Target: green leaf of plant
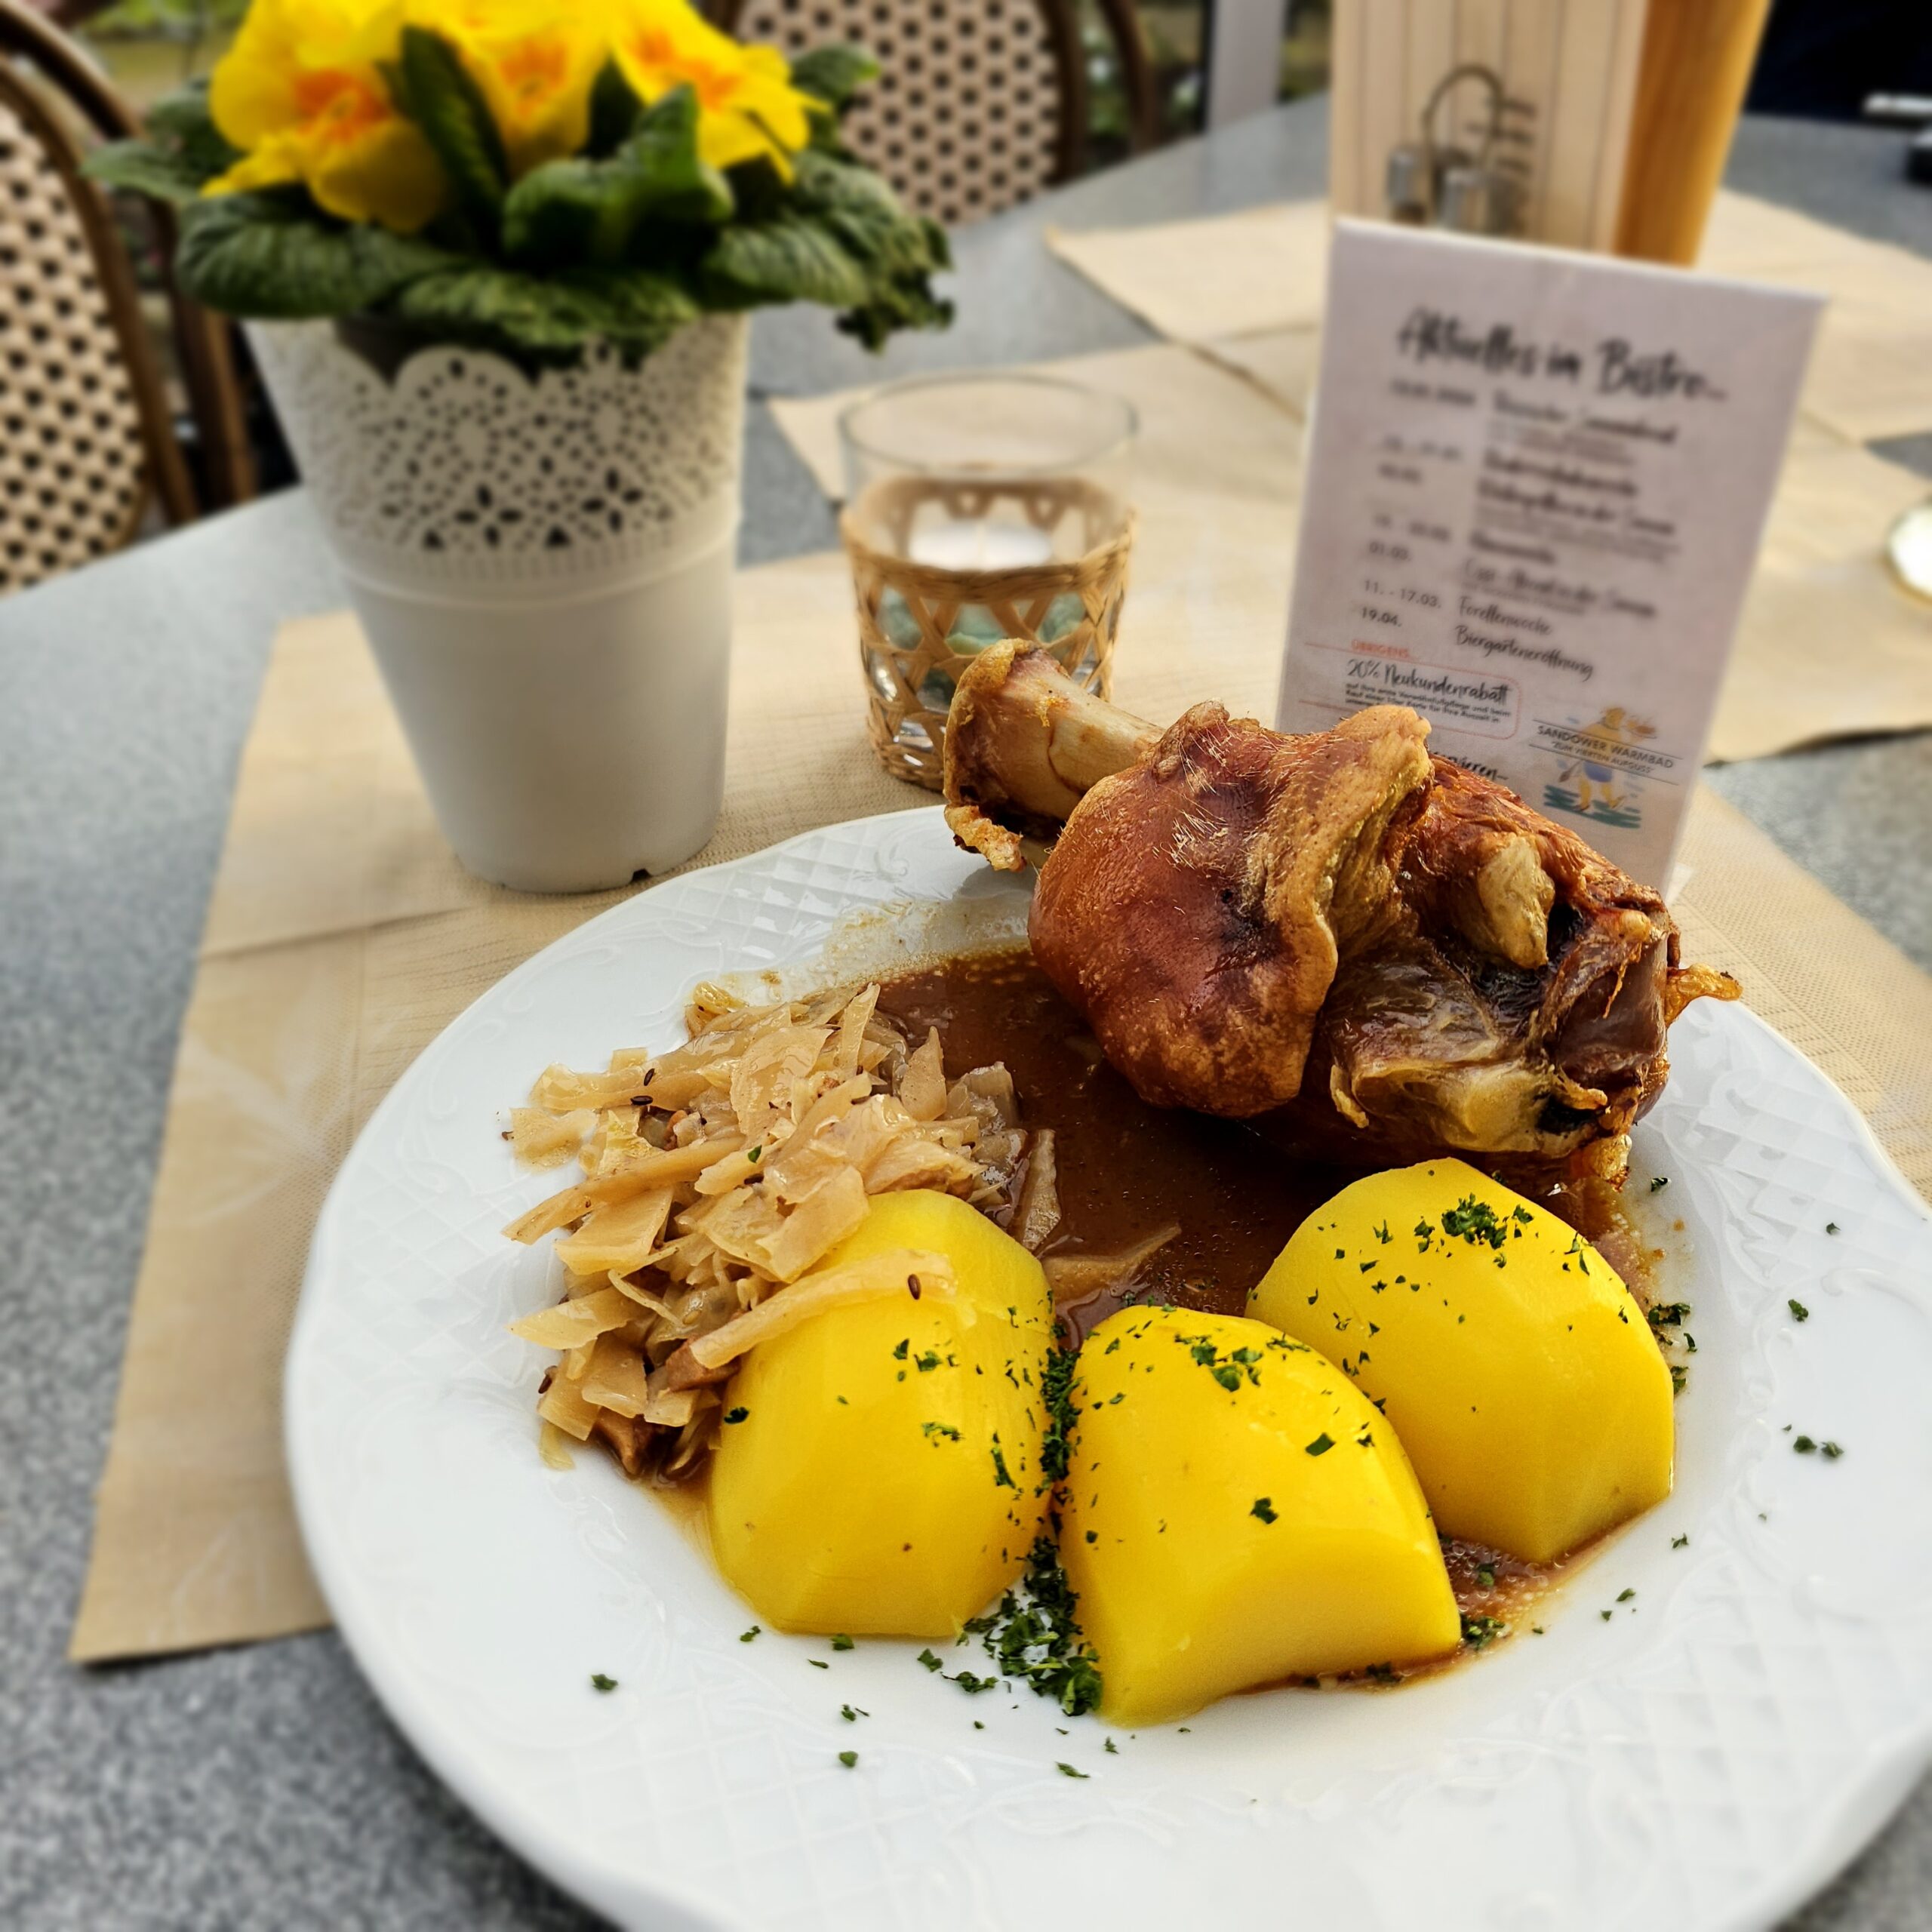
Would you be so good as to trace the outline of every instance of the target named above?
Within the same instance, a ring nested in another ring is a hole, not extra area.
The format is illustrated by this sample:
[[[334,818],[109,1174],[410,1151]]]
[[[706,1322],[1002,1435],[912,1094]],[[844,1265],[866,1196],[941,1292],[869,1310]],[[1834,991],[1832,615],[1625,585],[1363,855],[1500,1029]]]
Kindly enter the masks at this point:
[[[586,152],[592,158],[608,158],[632,135],[643,112],[643,104],[613,60],[607,60],[593,83],[589,103],[589,131]]]
[[[700,312],[688,293],[672,280],[633,269],[583,269],[540,277],[478,265],[410,282],[389,306],[389,312],[428,340],[460,343],[503,353],[525,365],[555,365],[573,361],[593,340],[607,340],[631,359],[648,354]]]
[[[950,325],[955,312],[952,302],[934,296],[921,281],[884,283],[866,303],[853,306],[838,318],[838,327],[875,353],[883,349],[891,334],[906,328],[942,329]]]
[[[841,309],[865,302],[871,292],[866,272],[823,223],[795,211],[784,209],[766,221],[736,223],[722,229],[703,264],[706,291],[721,306],[749,306],[755,303],[805,300]]]
[[[344,225],[324,217],[300,191],[226,195],[198,201],[183,211],[176,268],[183,288],[193,299],[218,312],[246,318],[288,319],[338,315],[377,306],[420,277],[450,269],[455,258],[425,242],[396,235],[376,225]]]
[[[145,140],[127,140],[106,145],[87,155],[82,166],[85,174],[107,187],[140,193],[178,206],[198,199],[205,177],[189,166],[180,155]]]
[[[888,183],[863,165],[814,150],[799,155],[790,198],[793,205],[823,221],[845,248],[862,261],[894,275],[928,273],[949,265],[949,256],[942,229],[906,210]]]
[[[215,128],[207,106],[205,82],[196,82],[163,98],[148,112],[145,138],[114,142],[95,150],[85,158],[84,172],[109,187],[139,192],[177,205],[194,199],[203,184],[226,171],[240,155]]]
[[[480,90],[451,44],[432,30],[407,25],[402,29],[400,60],[386,72],[397,108],[419,127],[454,183],[460,198],[474,216],[488,221],[491,229],[503,202],[508,172],[502,140]]]
[[[854,44],[837,44],[817,48],[804,54],[792,64],[792,85],[824,103],[842,115],[859,88],[877,78],[881,70],[877,60],[866,48]]]
[[[204,78],[192,81],[156,101],[145,115],[145,126],[150,140],[177,154],[185,165],[209,179],[226,171],[240,158],[241,152],[226,140],[214,124],[208,104],[207,80]]]
[[[505,252],[518,264],[614,264],[623,260],[641,223],[647,219],[713,226],[729,220],[734,209],[731,188],[721,174],[700,160],[697,149],[697,105],[689,89],[680,89],[643,114],[635,133],[614,155],[603,161],[575,158],[552,162],[533,171],[512,189],[503,208]]]
[[[731,188],[722,174],[700,159],[698,151],[699,103],[690,87],[680,87],[646,110],[621,153],[649,186],[649,211],[656,217],[715,225],[731,220],[736,205]]]

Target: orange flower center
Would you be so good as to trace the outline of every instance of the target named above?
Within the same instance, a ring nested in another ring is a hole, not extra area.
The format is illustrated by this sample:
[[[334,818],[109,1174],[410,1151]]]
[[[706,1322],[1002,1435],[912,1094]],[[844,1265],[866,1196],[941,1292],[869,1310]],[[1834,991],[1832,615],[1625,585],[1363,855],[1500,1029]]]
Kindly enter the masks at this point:
[[[390,118],[389,103],[368,78],[343,70],[320,69],[298,73],[294,80],[295,99],[303,121],[309,131],[331,143],[349,143]]]
[[[552,36],[533,36],[509,48],[502,60],[499,70],[505,85],[519,104],[527,106],[558,90],[567,78],[567,54],[561,40]]]
[[[647,28],[638,31],[633,44],[639,64],[663,72],[668,85],[690,84],[702,108],[713,110],[727,106],[739,90],[741,76],[732,69],[708,64],[688,54],[681,57],[670,36],[661,29]]]

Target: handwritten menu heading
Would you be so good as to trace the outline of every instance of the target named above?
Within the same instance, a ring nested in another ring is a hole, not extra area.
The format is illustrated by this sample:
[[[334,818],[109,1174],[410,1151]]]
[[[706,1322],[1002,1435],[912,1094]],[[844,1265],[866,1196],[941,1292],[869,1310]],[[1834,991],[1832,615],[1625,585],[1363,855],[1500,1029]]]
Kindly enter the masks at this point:
[[[1278,725],[1313,731],[1371,703],[1407,703],[1432,721],[1432,749],[1502,780],[1641,878],[1664,885],[1781,460],[1820,304],[1810,294],[1721,281],[1616,260],[1343,220],[1335,235]]]

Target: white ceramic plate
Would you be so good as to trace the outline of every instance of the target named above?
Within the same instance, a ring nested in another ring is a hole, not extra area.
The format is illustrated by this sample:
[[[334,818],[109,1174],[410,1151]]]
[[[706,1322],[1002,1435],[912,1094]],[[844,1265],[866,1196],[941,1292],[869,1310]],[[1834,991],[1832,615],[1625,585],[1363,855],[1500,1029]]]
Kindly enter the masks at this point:
[[[344,1635],[392,1715],[441,1776],[506,1840],[561,1884],[626,1927],[897,1927],[1338,1926],[1519,1932],[1767,1926],[1826,1879],[1880,1825],[1932,1754],[1932,1221],[1830,1083],[1745,1010],[1699,1004],[1675,1029],[1671,1087],[1638,1136],[1638,1202],[1685,1222],[1684,1279],[1699,1351],[1681,1402],[1677,1494],[1620,1537],[1540,1614],[1542,1625],[1465,1667],[1398,1690],[1236,1697],[1177,1728],[1118,1737],[1030,1697],[968,1696],[916,1665],[916,1645],[738,1638],[752,1620],[658,1506],[592,1452],[564,1474],[539,1463],[532,1407],[540,1361],[504,1326],[554,1298],[555,1263],[497,1232],[552,1181],[517,1169],[497,1128],[544,1064],[598,1065],[616,1045],[675,1042],[683,994],[702,977],[886,970],[912,950],[1021,930],[1025,889],[953,850],[937,810],[836,826],[663,886],[608,912],[515,971],[449,1028],[396,1085],[346,1161],[318,1227],[287,1373],[288,1455],[309,1553]],[[1840,1460],[1795,1454],[1786,1426],[1844,1445]]]

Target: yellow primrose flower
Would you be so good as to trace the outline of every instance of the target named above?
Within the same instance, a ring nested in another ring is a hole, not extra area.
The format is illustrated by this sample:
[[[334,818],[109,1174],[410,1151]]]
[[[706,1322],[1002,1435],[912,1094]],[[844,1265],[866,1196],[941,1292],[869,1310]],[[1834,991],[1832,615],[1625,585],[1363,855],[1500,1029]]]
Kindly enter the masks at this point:
[[[576,0],[407,0],[409,23],[435,31],[454,45],[482,93],[502,138],[512,179],[545,162],[577,153],[588,141],[591,91],[606,51],[593,8]]]
[[[254,0],[235,39],[211,76],[209,108],[217,128],[244,158],[203,190],[212,195],[300,181],[326,211],[349,221],[376,222],[406,234],[418,230],[442,207],[448,187],[441,170],[422,133],[395,111],[376,63],[395,57],[402,17],[392,0]]]
[[[767,158],[789,179],[789,154],[805,146],[810,135],[809,115],[821,105],[789,85],[789,66],[782,54],[768,47],[741,45],[705,21],[683,0],[614,0],[610,17],[611,51],[626,80],[648,105],[685,84],[693,88],[700,109],[698,144],[702,160],[721,169],[758,156]]]

